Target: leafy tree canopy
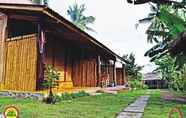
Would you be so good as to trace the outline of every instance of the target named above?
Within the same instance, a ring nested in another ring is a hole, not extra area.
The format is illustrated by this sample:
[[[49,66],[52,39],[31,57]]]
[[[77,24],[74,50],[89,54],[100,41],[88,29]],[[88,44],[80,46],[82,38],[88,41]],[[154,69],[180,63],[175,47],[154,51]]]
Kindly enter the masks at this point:
[[[126,70],[126,74],[131,78],[136,79],[141,79],[142,78],[142,74],[139,72],[142,70],[143,66],[139,66],[137,63],[136,65],[135,56],[133,53],[125,55],[121,58],[124,58],[127,62],[125,66]]]

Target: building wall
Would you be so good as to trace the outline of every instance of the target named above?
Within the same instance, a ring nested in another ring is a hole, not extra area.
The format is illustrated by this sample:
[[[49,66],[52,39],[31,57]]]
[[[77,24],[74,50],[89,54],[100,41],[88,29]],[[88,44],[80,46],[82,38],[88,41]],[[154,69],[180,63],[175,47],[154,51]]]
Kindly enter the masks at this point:
[[[47,65],[49,64],[54,66],[54,67],[60,74],[59,89],[63,89],[75,87],[96,87],[97,79],[97,64],[96,59],[93,55],[92,57],[92,53],[83,48],[72,46],[72,44],[61,39],[61,41],[57,39],[47,39],[47,41],[45,49],[46,56],[45,57],[45,64]]]
[[[126,79],[125,73],[123,68],[116,68],[116,75],[117,85],[124,85],[125,84],[127,80]]]

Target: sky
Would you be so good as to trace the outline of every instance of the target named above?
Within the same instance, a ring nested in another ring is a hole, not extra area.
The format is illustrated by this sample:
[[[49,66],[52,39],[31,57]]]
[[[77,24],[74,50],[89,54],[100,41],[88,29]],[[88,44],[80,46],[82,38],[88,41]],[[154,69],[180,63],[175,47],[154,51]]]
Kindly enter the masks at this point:
[[[116,53],[121,56],[124,54],[128,54],[132,52],[136,55],[136,62],[141,65],[146,65],[146,66],[143,70],[144,73],[152,71],[154,68],[153,64],[149,62],[149,58],[145,57],[144,58],[144,53],[153,46],[151,45],[153,44],[148,44],[146,38],[145,30],[147,29],[148,25],[149,24],[140,25],[137,30],[134,25],[139,22],[137,21],[147,16],[150,11],[149,5],[148,4],[142,5],[135,5],[129,4],[128,5],[127,0],[58,0],[52,1],[50,0],[49,5],[51,8],[60,14],[64,17],[69,20],[69,16],[67,14],[67,10],[69,6],[69,5],[73,5],[75,3],[81,4],[85,4],[87,9],[86,8],[85,15],[88,16],[94,16],[96,19],[95,23],[90,26],[97,32],[87,32],[101,42]]]

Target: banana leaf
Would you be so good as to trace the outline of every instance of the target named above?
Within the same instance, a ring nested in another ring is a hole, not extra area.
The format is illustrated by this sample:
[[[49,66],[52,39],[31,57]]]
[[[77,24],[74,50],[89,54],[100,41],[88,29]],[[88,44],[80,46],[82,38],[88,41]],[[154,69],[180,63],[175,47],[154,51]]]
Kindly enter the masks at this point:
[[[176,38],[177,34],[184,31],[185,27],[185,23],[183,19],[174,14],[169,12],[167,8],[166,10],[166,7],[161,7],[160,10],[159,15],[159,19],[168,27],[169,31],[172,36],[172,38]]]

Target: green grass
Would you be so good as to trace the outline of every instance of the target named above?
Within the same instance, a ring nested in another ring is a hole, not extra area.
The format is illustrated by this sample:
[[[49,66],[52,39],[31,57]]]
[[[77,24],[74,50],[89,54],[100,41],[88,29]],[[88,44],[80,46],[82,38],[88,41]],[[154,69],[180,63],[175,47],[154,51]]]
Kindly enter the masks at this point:
[[[10,105],[14,105],[18,107],[20,111],[21,118],[114,118],[122,109],[126,107],[136,99],[136,97],[144,94],[148,94],[151,95],[147,106],[146,106],[143,118],[168,118],[168,113],[171,109],[177,105],[181,107],[182,112],[184,113],[185,117],[186,118],[186,105],[180,104],[178,104],[173,101],[172,102],[164,101],[160,98],[160,91],[158,90],[136,90],[138,91],[121,92],[117,95],[113,95],[105,94],[97,96],[88,96],[66,101],[64,101],[60,102],[55,105],[49,105],[41,102],[29,100],[22,100],[18,99],[4,98],[0,97],[0,113],[2,112],[5,106]]]
[[[55,105],[47,105],[47,104],[36,101],[28,100],[22,100],[7,98],[0,98],[0,103],[1,107],[0,108],[0,112],[2,112],[5,105],[13,105],[17,106],[20,110],[20,112],[21,118],[72,118],[114,118],[116,114],[120,112],[122,109],[135,100],[137,96],[141,95],[145,92],[143,91],[135,91],[133,92],[121,92],[117,95],[113,95],[105,94],[97,96],[89,96],[75,99],[70,101],[66,101],[60,102]]]
[[[155,91],[155,90],[152,92],[150,92],[151,96],[146,107],[145,106],[145,111],[143,117],[144,118],[168,118],[168,113],[169,115],[170,110],[176,106],[178,106],[182,109],[181,110],[184,114],[184,118],[186,118],[186,104],[179,104],[173,101],[166,101],[160,98],[160,91],[158,90]],[[177,117],[172,117],[175,118],[179,118]]]

